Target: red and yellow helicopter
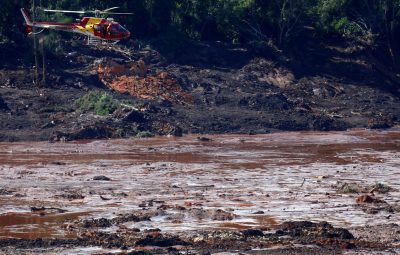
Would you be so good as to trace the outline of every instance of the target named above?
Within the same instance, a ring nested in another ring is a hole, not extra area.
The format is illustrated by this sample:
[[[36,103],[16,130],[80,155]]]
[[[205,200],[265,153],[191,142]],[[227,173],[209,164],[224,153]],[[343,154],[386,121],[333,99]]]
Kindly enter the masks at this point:
[[[69,13],[86,14],[90,13],[95,14],[95,17],[83,17],[79,22],[75,23],[44,22],[33,22],[28,12],[24,8],[20,9],[25,20],[28,34],[36,33],[35,34],[41,33],[43,30],[48,29],[58,30],[77,33],[88,37],[88,43],[93,42],[116,42],[130,37],[130,32],[111,18],[100,18],[99,16],[103,14],[120,15],[132,15],[132,13],[121,13],[109,12],[120,7],[113,7],[105,10],[85,11],[52,10],[45,9],[44,12],[63,13]],[[35,31],[40,30],[39,33]]]

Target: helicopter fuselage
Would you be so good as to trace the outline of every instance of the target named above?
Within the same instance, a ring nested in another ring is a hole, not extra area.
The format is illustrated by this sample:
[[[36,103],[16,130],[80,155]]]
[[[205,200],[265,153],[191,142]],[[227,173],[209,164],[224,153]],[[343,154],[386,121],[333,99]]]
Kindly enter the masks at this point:
[[[80,23],[69,23],[47,22],[33,22],[25,9],[20,9],[25,19],[27,30],[30,34],[34,28],[39,29],[47,29],[60,30],[70,32],[78,33],[89,37],[96,38],[103,40],[119,41],[130,37],[130,32],[122,26],[117,22],[112,19],[108,19],[93,17],[83,17]]]

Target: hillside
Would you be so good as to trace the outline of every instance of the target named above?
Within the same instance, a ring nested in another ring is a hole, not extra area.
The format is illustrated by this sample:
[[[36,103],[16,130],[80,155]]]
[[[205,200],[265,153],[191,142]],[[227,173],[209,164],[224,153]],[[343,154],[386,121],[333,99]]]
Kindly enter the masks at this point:
[[[152,43],[128,41],[113,47],[65,43],[65,52],[57,56],[51,56],[46,59],[47,72],[45,85],[36,85],[32,83],[34,76],[33,61],[25,53],[31,51],[30,47],[6,43],[0,44],[0,56],[3,62],[0,71],[0,141],[34,140],[70,140],[92,138],[112,138],[148,135],[180,135],[184,133],[240,133],[251,134],[300,130],[345,130],[351,128],[386,128],[398,124],[400,119],[400,104],[397,77],[384,69],[381,63],[363,50],[348,44],[327,41],[323,43],[309,42],[285,52],[275,51],[270,48],[251,44],[230,44],[219,42],[199,42],[184,40],[177,42],[171,51],[161,39]]]

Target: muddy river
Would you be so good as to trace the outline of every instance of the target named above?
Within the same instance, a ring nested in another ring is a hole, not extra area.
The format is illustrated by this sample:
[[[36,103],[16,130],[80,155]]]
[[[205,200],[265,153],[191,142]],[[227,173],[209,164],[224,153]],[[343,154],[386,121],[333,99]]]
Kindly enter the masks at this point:
[[[372,213],[357,203],[356,199],[364,192],[391,205],[400,205],[400,128],[385,131],[357,130],[325,133],[307,132],[280,133],[254,136],[220,135],[200,139],[196,136],[172,137],[159,137],[147,139],[88,141],[64,143],[31,142],[11,143],[0,143],[0,238],[21,238],[26,239],[49,238],[75,238],[79,233],[68,226],[83,220],[101,218],[111,218],[134,211],[163,209],[163,213],[154,214],[149,221],[127,222],[104,229],[110,232],[117,231],[121,228],[145,230],[158,228],[164,233],[174,233],[209,230],[235,230],[261,228],[271,228],[283,222],[305,220],[316,222],[327,221],[336,227],[348,228],[369,225],[400,223],[400,213],[377,208]],[[373,192],[377,186],[391,192]]]

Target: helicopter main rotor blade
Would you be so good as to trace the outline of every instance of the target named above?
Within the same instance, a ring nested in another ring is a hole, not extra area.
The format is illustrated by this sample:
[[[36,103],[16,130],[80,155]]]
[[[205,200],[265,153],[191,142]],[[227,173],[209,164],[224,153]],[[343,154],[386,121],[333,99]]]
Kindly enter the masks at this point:
[[[47,12],[62,13],[73,13],[84,14],[89,12],[83,11],[77,11],[61,10],[54,10],[46,9],[43,11]]]
[[[112,10],[120,8],[121,7],[113,7],[103,10],[103,12],[108,12]]]
[[[133,15],[133,13],[118,13],[110,12],[108,11],[113,10],[118,8],[120,7],[111,7],[113,8],[109,8],[103,11],[99,10],[83,11],[78,11],[62,10],[58,10],[44,9],[45,12],[62,13],[69,13],[86,14],[93,14],[98,15],[102,14],[119,15]]]
[[[135,13],[119,13],[105,12],[101,12],[101,14],[105,14],[118,15],[132,15]]]

